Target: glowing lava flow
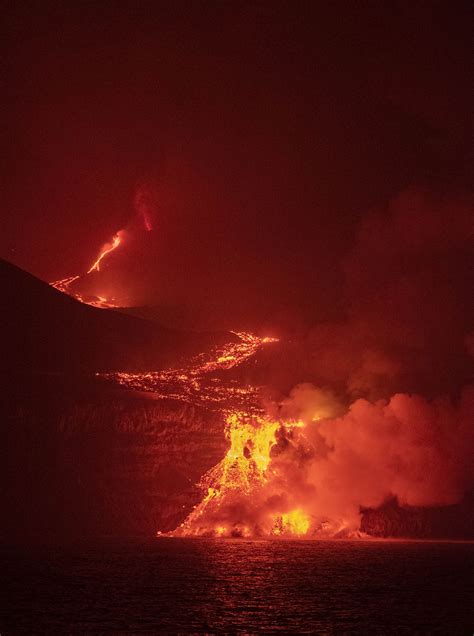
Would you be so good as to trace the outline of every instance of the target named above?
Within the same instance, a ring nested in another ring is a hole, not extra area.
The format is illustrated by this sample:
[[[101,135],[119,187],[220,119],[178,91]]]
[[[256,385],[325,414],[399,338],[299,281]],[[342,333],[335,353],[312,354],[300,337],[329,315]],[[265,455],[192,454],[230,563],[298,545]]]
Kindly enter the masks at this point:
[[[85,304],[100,308],[114,308],[118,306],[111,300],[101,296],[87,297],[78,292],[71,289],[71,285],[82,277],[82,275],[77,275],[54,281],[49,284],[59,291],[68,295]],[[122,244],[124,231],[120,230],[113,237],[111,242],[104,245],[101,249],[97,258],[86,273],[88,275],[95,271],[99,272],[101,263],[104,258]]]
[[[216,377],[215,373],[237,367],[250,358],[264,345],[277,341],[277,338],[261,338],[252,334],[237,332],[238,341],[229,343],[208,353],[203,353],[191,360],[188,366],[183,368],[135,373],[117,372],[99,375],[106,379],[112,380],[125,387],[133,390],[148,393],[155,399],[172,399],[201,406],[228,414],[238,409],[244,410],[249,414],[262,412],[258,398],[259,388],[251,385],[243,385],[237,380],[220,375]]]
[[[221,412],[226,416],[226,435],[230,442],[229,450],[223,460],[203,476],[199,484],[205,494],[203,500],[177,529],[165,536],[260,536],[291,537],[306,536],[311,528],[311,520],[301,507],[289,508],[276,497],[271,505],[262,505],[262,501],[273,500],[267,496],[279,479],[273,461],[280,448],[289,444],[293,430],[302,427],[304,423],[297,421],[280,422],[266,419],[259,403],[259,387],[244,385],[217,372],[238,366],[257,353],[260,348],[271,342],[277,342],[276,338],[263,338],[243,332],[237,333],[239,340],[197,357],[185,368],[143,373],[120,373],[98,374],[103,378],[112,380],[132,390],[149,393],[156,399],[172,399],[197,405]]]
[[[69,288],[72,283],[80,278],[80,277],[81,276],[78,275],[74,276],[63,279],[50,283],[50,285],[57,289],[57,290],[67,294],[69,293]]]
[[[272,482],[279,480],[272,467],[272,460],[277,451],[279,441],[290,435],[293,429],[303,426],[302,422],[281,422],[273,421],[257,416],[250,417],[245,413],[235,413],[227,418],[226,434],[230,442],[230,447],[224,459],[201,478],[200,486],[206,494],[202,501],[179,527],[166,536],[253,537],[258,536],[293,537],[306,536],[311,529],[311,518],[300,508],[280,511],[281,498],[272,493]]]
[[[122,242],[121,235],[120,231],[114,235],[111,243],[108,243],[104,245],[97,259],[86,273],[89,274],[93,271],[100,271],[100,264],[103,258],[116,249]]]

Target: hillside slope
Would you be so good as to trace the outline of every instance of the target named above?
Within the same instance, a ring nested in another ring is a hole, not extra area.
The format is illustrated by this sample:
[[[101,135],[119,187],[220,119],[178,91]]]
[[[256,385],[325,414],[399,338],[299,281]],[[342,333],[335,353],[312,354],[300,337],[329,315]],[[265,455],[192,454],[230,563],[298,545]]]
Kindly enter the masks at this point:
[[[110,370],[133,370],[155,368],[171,365],[184,355],[190,355],[234,338],[233,334],[223,333],[187,333],[164,328],[152,322],[110,310],[99,309],[80,303],[12,264],[0,259],[0,292],[2,300],[2,308],[0,320],[0,371],[28,373],[55,372],[90,372]]]

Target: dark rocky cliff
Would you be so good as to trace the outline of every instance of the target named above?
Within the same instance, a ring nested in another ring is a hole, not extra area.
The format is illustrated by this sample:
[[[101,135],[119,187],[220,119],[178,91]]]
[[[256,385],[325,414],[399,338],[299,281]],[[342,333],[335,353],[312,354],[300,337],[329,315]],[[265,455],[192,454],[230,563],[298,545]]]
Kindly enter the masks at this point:
[[[390,537],[405,538],[436,539],[474,539],[474,493],[467,493],[461,502],[451,506],[427,508],[400,506],[396,499],[392,499],[377,509],[364,510],[362,515],[361,530],[372,536],[384,538]]]
[[[43,388],[40,395],[19,401],[11,398],[2,400],[2,465],[5,472],[2,491],[2,508],[4,512],[1,534],[6,537],[30,540],[69,539],[84,536],[115,535],[154,535],[158,529],[169,530],[181,522],[201,496],[195,485],[203,473],[221,459],[225,451],[224,424],[222,417],[203,409],[170,401],[153,401],[119,392],[108,392],[95,387],[93,391],[80,392],[72,401],[70,392],[47,393]]]

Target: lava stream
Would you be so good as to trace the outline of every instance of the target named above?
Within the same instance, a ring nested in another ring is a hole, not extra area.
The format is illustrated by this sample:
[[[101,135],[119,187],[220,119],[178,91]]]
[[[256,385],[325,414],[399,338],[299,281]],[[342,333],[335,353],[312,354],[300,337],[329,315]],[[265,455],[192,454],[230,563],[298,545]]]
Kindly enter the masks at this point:
[[[230,343],[207,354],[201,354],[191,361],[189,367],[141,373],[119,373],[97,374],[106,379],[112,380],[129,389],[152,393],[156,399],[173,399],[198,405],[226,414],[226,435],[230,442],[229,450],[223,460],[203,476],[199,484],[204,494],[203,500],[177,529],[165,536],[260,536],[299,537],[308,535],[312,527],[312,521],[301,506],[289,507],[277,498],[271,506],[260,504],[268,499],[267,490],[278,484],[273,465],[273,459],[281,445],[288,443],[293,430],[304,425],[298,421],[280,422],[266,419],[259,403],[259,387],[241,385],[236,380],[226,379],[225,374],[214,375],[216,371],[230,369],[241,364],[254,355],[263,346],[278,339],[268,337],[264,338],[241,332],[237,343]]]
[[[112,242],[104,245],[99,255],[95,261],[87,272],[88,275],[94,271],[100,271],[100,264],[104,257],[113,251],[120,245],[122,241],[121,236],[121,232],[117,232],[113,237]]]
[[[235,332],[239,340],[214,349],[209,353],[200,354],[190,361],[188,366],[175,369],[134,373],[118,372],[97,374],[101,377],[114,381],[122,386],[137,391],[151,393],[155,399],[171,399],[202,406],[228,414],[238,409],[251,413],[262,413],[258,398],[259,388],[251,385],[243,385],[236,380],[214,375],[217,371],[228,370],[238,366],[256,354],[261,347],[277,340],[276,338],[263,338],[243,332]]]
[[[300,421],[282,422],[269,420],[259,416],[250,416],[246,413],[235,412],[227,418],[226,434],[230,442],[229,450],[223,460],[204,475],[199,484],[205,495],[201,502],[178,528],[165,536],[252,537],[258,536],[291,537],[307,536],[311,529],[313,519],[300,507],[290,507],[278,493],[278,476],[272,465],[273,457],[278,454],[278,445],[292,435],[292,430],[304,426]]]
[[[116,250],[123,242],[125,234],[125,230],[120,230],[113,236],[111,241],[103,245],[97,257],[85,274],[77,275],[51,282],[50,285],[59,291],[68,295],[85,304],[100,308],[115,308],[119,306],[113,300],[100,296],[87,297],[79,292],[72,289],[72,284],[93,272],[99,272],[102,261],[112,252]]]

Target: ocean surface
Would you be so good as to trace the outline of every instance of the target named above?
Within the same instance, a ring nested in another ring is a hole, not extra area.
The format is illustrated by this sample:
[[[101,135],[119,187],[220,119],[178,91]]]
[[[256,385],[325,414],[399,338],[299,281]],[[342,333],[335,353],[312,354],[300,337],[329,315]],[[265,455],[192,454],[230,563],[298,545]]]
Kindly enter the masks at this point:
[[[147,540],[85,542],[65,547],[23,547],[1,546],[1,634],[20,633],[80,633],[245,632],[386,634],[415,633],[470,634],[474,633],[473,596],[474,544],[460,543],[366,541],[263,541],[164,538]]]

